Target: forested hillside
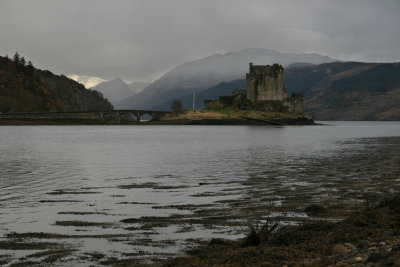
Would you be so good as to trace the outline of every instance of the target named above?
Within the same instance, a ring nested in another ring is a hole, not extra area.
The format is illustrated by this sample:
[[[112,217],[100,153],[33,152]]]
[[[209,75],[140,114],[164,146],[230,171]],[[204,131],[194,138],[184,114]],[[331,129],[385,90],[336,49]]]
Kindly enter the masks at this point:
[[[30,61],[26,62],[26,60],[17,53],[16,53],[12,59],[0,56],[0,112],[4,113],[11,112],[30,112],[53,111],[72,111],[95,110],[108,110],[113,108],[109,101],[96,91],[88,90],[82,85],[68,78],[63,75],[59,76],[47,71],[36,69]]]

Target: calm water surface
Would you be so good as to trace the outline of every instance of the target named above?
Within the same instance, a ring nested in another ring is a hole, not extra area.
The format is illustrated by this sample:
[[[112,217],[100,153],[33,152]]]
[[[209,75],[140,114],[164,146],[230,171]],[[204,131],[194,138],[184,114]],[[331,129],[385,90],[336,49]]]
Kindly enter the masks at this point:
[[[236,238],[243,235],[242,227],[213,229],[198,225],[186,231],[179,231],[181,226],[156,227],[148,231],[139,227],[141,223],[129,225],[120,222],[124,219],[148,216],[169,216],[173,214],[184,215],[192,214],[195,210],[172,208],[181,205],[210,205],[221,208],[227,201],[246,197],[250,189],[242,185],[245,181],[255,178],[269,180],[272,169],[283,177],[280,183],[273,183],[275,187],[283,186],[289,180],[284,178],[286,171],[304,166],[314,159],[329,157],[354,149],[360,149],[366,144],[346,141],[361,138],[392,136],[400,136],[400,122],[324,122],[324,126],[253,127],[243,126],[14,126],[0,126],[0,238],[10,233],[42,232],[70,235],[85,235],[124,234],[124,238],[111,240],[107,238],[95,238],[67,239],[62,241],[73,245],[79,249],[72,257],[83,265],[88,264],[77,256],[87,252],[101,252],[108,256],[124,257],[123,253],[174,254],[187,244],[184,240],[194,238],[209,239],[213,237]],[[58,226],[57,222],[75,221],[110,223],[107,227]],[[0,254],[6,254],[17,258],[32,252],[0,250]],[[138,231],[127,228],[136,224]],[[151,239],[147,244],[137,240]],[[297,184],[305,183],[300,179],[296,179]]]

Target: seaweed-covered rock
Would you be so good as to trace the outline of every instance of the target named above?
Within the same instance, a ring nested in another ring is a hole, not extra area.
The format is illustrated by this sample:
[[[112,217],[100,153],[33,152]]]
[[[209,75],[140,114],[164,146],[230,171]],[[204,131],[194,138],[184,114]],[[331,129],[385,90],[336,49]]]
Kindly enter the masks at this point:
[[[316,204],[312,204],[308,206],[303,211],[309,215],[318,215],[323,214],[327,212],[326,208],[323,207],[323,206]]]
[[[379,208],[383,208],[387,207],[391,209],[397,211],[395,212],[400,212],[400,196],[396,196],[396,197],[389,199],[384,200],[376,207]]]

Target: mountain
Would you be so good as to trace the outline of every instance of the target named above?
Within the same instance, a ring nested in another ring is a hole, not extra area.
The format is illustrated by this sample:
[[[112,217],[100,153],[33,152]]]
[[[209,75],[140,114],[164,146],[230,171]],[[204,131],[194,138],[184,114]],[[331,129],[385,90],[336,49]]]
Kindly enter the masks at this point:
[[[315,64],[319,64],[327,62],[333,62],[334,60],[328,57],[315,54],[306,54],[280,53],[274,50],[262,49],[247,49],[240,51],[227,53],[222,55],[218,54],[212,55],[205,58],[185,63],[173,69],[151,84],[139,94],[125,101],[129,108],[140,109],[150,109],[161,105],[165,102],[175,98],[179,98],[194,91],[199,92],[217,84],[243,78],[248,71],[249,62],[265,65],[276,63],[286,66],[296,62],[301,62]]]
[[[67,75],[67,77],[77,82],[82,84],[88,89],[96,86],[101,83],[107,81],[103,79],[98,77],[81,75],[75,75],[71,74],[73,75]]]
[[[306,67],[310,67],[318,65],[319,64],[306,63],[300,62],[296,62],[294,63],[293,63],[285,67],[286,70],[292,68]]]
[[[119,109],[129,109],[129,101],[125,101],[125,100],[135,96],[137,94],[142,91],[145,87],[150,84],[146,82],[136,82],[126,83],[118,77],[110,81],[105,81],[97,85],[93,89],[100,92],[113,104],[114,108]]]
[[[288,93],[298,92],[304,93],[305,99],[305,111],[313,116],[316,120],[400,120],[400,63],[371,63],[349,62],[334,62],[336,63],[323,64],[315,66],[292,68],[285,70],[284,79]]]
[[[131,87],[127,84],[121,79],[117,77],[117,78],[114,79],[110,81],[106,81],[99,84],[93,88],[95,90],[101,93],[113,104],[114,108],[119,109],[121,108],[118,103],[122,100],[131,96],[135,94]]]
[[[284,82],[288,93],[303,93],[305,97],[305,112],[317,120],[400,120],[400,63],[370,63],[348,62],[337,62],[318,65],[298,64],[284,70]],[[224,82],[196,94],[195,107],[202,109],[204,99],[216,99],[221,95],[228,95],[236,88],[243,91],[246,87],[246,79],[241,79],[229,82]],[[185,108],[192,108],[193,94],[187,94],[180,98]],[[167,101],[156,108],[168,110],[171,105],[171,101]]]
[[[52,111],[73,111],[96,110],[110,110],[114,107],[99,93],[92,90],[88,90],[81,84],[62,75],[58,76],[46,70],[40,70],[33,67],[32,63],[26,64],[25,59],[16,54],[13,61],[7,57],[0,57],[0,112],[29,112]]]
[[[147,81],[139,82],[136,81],[128,83],[128,85],[131,89],[132,91],[136,93],[140,93],[142,91],[148,86],[152,83],[150,82],[145,82]]]

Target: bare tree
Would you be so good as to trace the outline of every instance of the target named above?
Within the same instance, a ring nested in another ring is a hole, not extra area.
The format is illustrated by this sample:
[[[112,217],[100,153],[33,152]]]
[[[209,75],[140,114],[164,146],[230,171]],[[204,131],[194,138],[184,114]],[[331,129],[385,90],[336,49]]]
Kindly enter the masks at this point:
[[[182,103],[180,99],[173,99],[171,106],[172,111],[177,115],[178,113],[182,113],[183,111],[183,107]]]

